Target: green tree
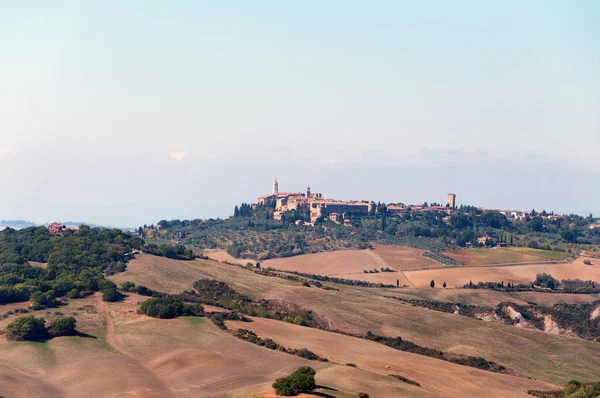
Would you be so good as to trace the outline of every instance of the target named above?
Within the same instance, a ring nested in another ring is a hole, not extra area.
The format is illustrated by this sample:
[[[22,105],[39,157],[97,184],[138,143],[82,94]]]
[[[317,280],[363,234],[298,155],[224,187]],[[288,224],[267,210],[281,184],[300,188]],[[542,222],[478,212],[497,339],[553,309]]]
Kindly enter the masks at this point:
[[[28,341],[43,340],[48,336],[48,332],[45,326],[45,322],[44,318],[37,318],[33,316],[24,316],[16,319],[7,325],[5,333],[7,337],[12,340],[23,341]]]
[[[431,280],[430,285],[431,288],[434,288],[435,286],[435,281],[433,280]]]
[[[315,377],[316,371],[310,367],[304,366],[299,368],[287,377],[278,379],[273,383],[273,387],[278,395],[287,396],[292,396],[301,393],[311,393],[316,387]]]
[[[76,327],[76,321],[74,317],[61,317],[53,320],[50,324],[48,329],[51,336],[55,337],[64,336],[72,336],[77,334]]]
[[[103,301],[110,302],[114,302],[118,301],[122,299],[123,295],[114,288],[108,288],[110,289],[103,290],[102,293],[102,297]]]
[[[444,288],[448,287],[447,286],[446,282],[443,282],[443,286],[442,284],[443,288]]]

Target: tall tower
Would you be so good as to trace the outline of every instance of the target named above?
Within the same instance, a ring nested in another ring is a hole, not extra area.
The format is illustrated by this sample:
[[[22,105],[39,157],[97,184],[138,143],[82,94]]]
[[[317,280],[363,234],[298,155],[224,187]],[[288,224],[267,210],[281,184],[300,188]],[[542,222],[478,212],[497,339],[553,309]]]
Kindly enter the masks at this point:
[[[278,194],[278,182],[276,176],[273,183],[273,195],[277,196]]]
[[[450,208],[455,208],[456,206],[456,194],[452,193],[448,193],[448,204]]]
[[[311,192],[310,186],[307,186],[306,197],[306,198],[310,198]]]

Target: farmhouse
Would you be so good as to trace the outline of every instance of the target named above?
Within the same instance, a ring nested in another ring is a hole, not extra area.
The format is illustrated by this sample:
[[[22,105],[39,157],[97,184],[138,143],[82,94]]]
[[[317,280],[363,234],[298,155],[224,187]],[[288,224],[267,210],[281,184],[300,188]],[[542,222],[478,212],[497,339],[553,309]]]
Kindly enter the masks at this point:
[[[63,233],[67,229],[66,225],[56,222],[54,222],[48,226],[48,232],[52,235],[58,235]]]

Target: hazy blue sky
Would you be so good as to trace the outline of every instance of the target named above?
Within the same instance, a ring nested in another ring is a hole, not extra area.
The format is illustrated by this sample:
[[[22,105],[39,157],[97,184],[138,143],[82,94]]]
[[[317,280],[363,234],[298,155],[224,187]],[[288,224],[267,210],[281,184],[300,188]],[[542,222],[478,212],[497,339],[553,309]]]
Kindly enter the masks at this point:
[[[444,201],[447,191],[457,191],[459,204],[600,214],[600,1],[428,1],[420,2],[386,1],[37,1],[0,1],[0,219],[26,219],[40,222],[78,220],[121,226],[155,222],[161,219],[228,216],[234,203],[255,201],[256,196],[270,191],[273,176],[278,176],[281,190],[303,190],[307,183],[327,197],[407,202]]]

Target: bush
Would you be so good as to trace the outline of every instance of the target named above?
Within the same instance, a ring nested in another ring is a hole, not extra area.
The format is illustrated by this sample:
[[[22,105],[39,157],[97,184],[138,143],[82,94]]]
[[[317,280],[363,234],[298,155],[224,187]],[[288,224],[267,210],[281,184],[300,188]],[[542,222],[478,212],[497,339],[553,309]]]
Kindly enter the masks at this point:
[[[31,308],[35,310],[43,309],[45,308],[58,306],[59,302],[56,300],[54,291],[51,290],[46,292],[40,292],[38,291],[31,294],[30,298],[31,304]]]
[[[60,317],[62,318],[57,318],[50,323],[49,330],[50,335],[54,337],[65,336],[72,336],[77,334],[76,327],[76,321],[74,317]]]
[[[127,292],[136,292],[136,286],[133,282],[128,281],[121,283],[121,290]]]
[[[592,265],[592,264],[591,260],[587,259],[582,262],[586,265]]]
[[[311,393],[316,387],[315,377],[316,371],[310,367],[304,366],[299,368],[286,378],[277,379],[273,384],[277,394],[284,396],[292,396],[301,393]]]
[[[175,318],[179,316],[204,316],[204,308],[199,304],[185,304],[182,299],[166,297],[167,298],[156,298],[150,299],[142,303],[138,312],[155,318],[166,319]]]
[[[358,398],[370,398],[369,394],[368,393],[360,392],[358,394]]]
[[[102,297],[103,301],[110,302],[115,302],[121,300],[124,296],[114,288],[108,288],[110,289],[103,290],[102,293]]]
[[[37,318],[33,316],[24,316],[16,319],[7,325],[6,330],[6,334],[7,338],[18,341],[29,341],[42,340],[48,337],[48,332],[45,326],[45,320],[42,318]]]

